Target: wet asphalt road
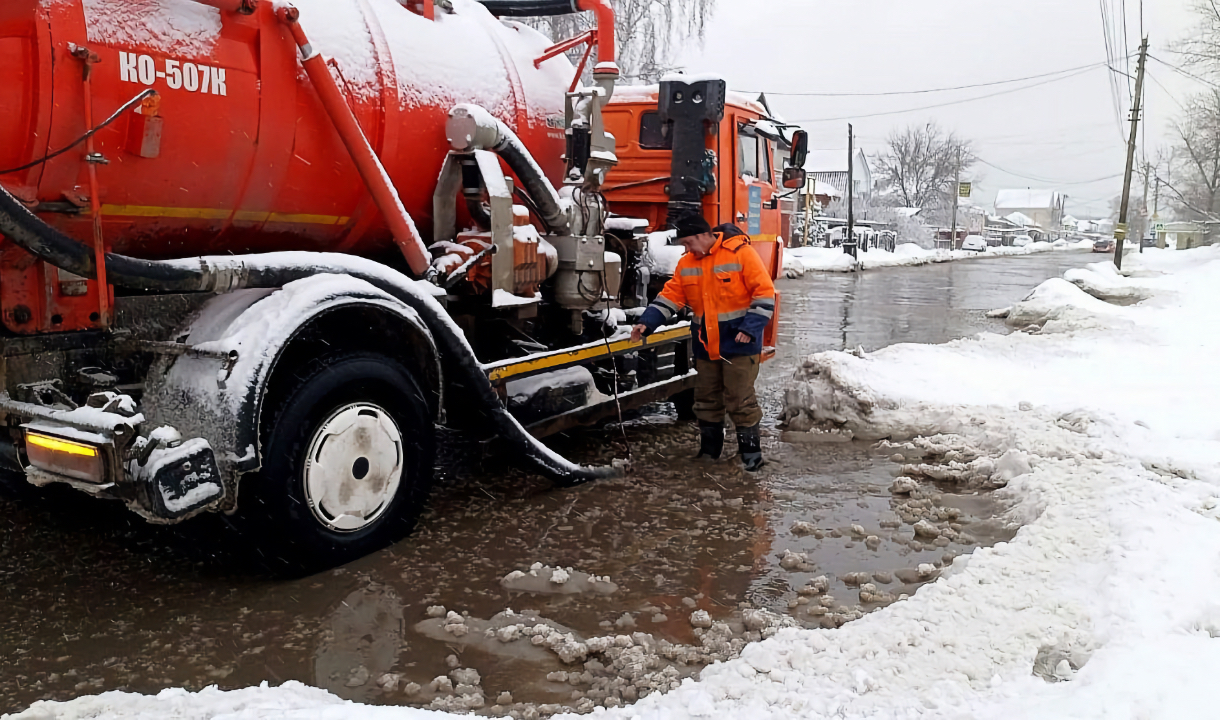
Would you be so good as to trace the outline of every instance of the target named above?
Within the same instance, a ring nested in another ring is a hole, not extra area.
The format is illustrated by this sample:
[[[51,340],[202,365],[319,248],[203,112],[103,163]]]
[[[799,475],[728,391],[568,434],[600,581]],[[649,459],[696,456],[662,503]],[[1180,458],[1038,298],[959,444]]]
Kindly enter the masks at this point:
[[[510,688],[517,703],[571,703],[571,687],[545,679],[560,663],[488,654],[427,637],[414,628],[433,604],[485,619],[505,609],[530,608],[587,636],[637,629],[674,642],[692,642],[689,613],[695,606],[724,619],[744,604],[793,614],[802,625],[817,626],[819,619],[795,612],[796,589],[816,575],[829,575],[834,595],[856,594],[838,578],[851,571],[895,572],[971,550],[972,544],[912,548],[909,532],[875,530],[895,514],[888,488],[896,467],[865,444],[788,445],[771,430],[764,441],[771,465],[761,478],[747,477],[732,458],[717,465],[693,464],[694,432],[662,406],[656,413],[633,419],[625,428],[633,453],[632,473],[624,479],[563,491],[497,466],[493,457],[449,466],[416,533],[402,543],[342,568],[298,581],[273,581],[235,566],[230,551],[214,554],[206,531],[151,527],[120,507],[98,503],[66,489],[0,502],[0,712],[22,709],[37,699],[63,699],[115,689],[152,693],[167,687],[235,687],[293,679],[326,688],[345,698],[375,703],[420,704],[422,699],[380,688],[374,680],[391,670],[421,685],[449,671],[448,655],[479,671],[488,697]],[[985,330],[1004,332],[1003,324],[983,318],[984,311],[1014,303],[1040,281],[1096,259],[1088,253],[1051,253],[842,274],[815,273],[782,283],[781,357],[764,367],[759,391],[769,418],[779,413],[780,391],[799,359],[811,352],[861,346],[868,351],[899,342],[941,342]],[[610,576],[619,589],[611,595],[539,596],[509,592],[499,578],[538,562]],[[581,430],[555,439],[556,448],[583,462],[606,462],[623,452],[618,428]],[[995,512],[986,496],[945,496],[944,503],[962,511],[962,524],[981,545],[1008,538],[1010,532],[989,518]],[[784,549],[806,552],[814,567],[789,572],[778,564]],[[788,529],[798,519],[827,530],[826,538],[797,537]],[[861,524],[881,540],[868,546],[844,529]],[[896,595],[916,588],[897,579],[883,590]]]

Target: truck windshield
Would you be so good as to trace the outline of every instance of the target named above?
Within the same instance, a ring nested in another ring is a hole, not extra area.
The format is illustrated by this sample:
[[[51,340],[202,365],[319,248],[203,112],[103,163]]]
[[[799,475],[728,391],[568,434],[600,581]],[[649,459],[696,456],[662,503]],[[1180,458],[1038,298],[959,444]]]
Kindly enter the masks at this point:
[[[748,134],[743,125],[739,130],[739,175],[744,176],[748,175],[760,179],[759,166],[759,139],[752,134]]]

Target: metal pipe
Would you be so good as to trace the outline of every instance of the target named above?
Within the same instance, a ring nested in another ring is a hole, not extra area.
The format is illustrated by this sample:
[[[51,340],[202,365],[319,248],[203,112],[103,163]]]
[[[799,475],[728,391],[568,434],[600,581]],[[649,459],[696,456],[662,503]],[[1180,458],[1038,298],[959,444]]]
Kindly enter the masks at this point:
[[[385,219],[394,238],[412,271],[419,276],[425,276],[430,268],[431,260],[422,239],[383,166],[334,80],[323,57],[312,46],[299,22],[299,11],[290,4],[276,9],[278,19],[289,27],[302,55],[301,62],[325,109],[380,211]]]
[[[580,9],[593,12],[595,17],[598,33],[598,61],[593,70],[594,75],[611,75],[616,77],[620,74],[616,61],[615,13],[608,0],[578,0]]]
[[[571,14],[581,11],[589,11],[594,13],[597,28],[598,62],[594,69],[594,75],[609,75],[618,76],[619,72],[616,62],[617,47],[615,29],[615,11],[608,0],[479,0],[492,14],[503,17],[549,16]]]
[[[106,277],[104,236],[102,227],[101,210],[97,165],[105,160],[96,152],[94,138],[91,134],[87,139],[85,159],[89,183],[95,265],[97,272],[96,280],[98,295],[99,323],[102,327],[109,327],[111,322],[110,299],[110,287]],[[93,128],[93,104],[91,80],[93,64],[98,61],[98,56],[86,48],[75,46],[72,52],[83,64],[84,118],[86,127]]]
[[[252,15],[257,9],[259,4],[259,0],[191,0],[194,2],[216,8],[222,11],[232,12],[245,15]]]

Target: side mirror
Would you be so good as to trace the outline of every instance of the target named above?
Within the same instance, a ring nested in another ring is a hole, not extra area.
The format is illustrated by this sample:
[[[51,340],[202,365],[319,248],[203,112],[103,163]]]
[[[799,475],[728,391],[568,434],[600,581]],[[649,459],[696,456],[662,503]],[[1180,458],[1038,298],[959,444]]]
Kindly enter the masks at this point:
[[[806,131],[802,130],[797,130],[793,132],[791,140],[791,149],[789,162],[789,166],[795,168],[803,168],[807,159],[808,151],[808,136]],[[785,187],[790,187],[785,183]]]
[[[795,189],[804,187],[806,183],[806,171],[800,167],[788,167],[783,170],[782,183],[784,188]]]

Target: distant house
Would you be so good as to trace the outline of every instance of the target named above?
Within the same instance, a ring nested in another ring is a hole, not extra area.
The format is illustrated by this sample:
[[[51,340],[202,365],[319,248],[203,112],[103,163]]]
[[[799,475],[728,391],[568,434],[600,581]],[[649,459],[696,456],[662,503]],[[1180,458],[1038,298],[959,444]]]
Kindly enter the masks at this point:
[[[848,194],[848,158],[846,149],[830,151],[810,151],[804,167],[810,180],[819,181],[836,189],[844,199]],[[871,167],[863,150],[857,148],[852,159],[853,185],[851,192],[853,198],[863,210],[872,197],[873,189],[873,179]]]
[[[1041,227],[1040,223],[1020,211],[1016,211],[1004,216],[1008,220],[1020,227]]]
[[[1056,191],[1039,189],[1005,189],[998,192],[994,205],[996,215],[1010,218],[1017,213],[1025,217],[1032,224],[1049,233],[1057,232],[1061,228],[1064,211],[1064,196]]]
[[[812,196],[814,203],[813,207],[823,209],[829,206],[833,202],[843,197],[843,193],[839,189],[832,185],[816,178],[811,175],[807,175],[806,183],[805,187],[802,191],[802,195],[807,197]]]

